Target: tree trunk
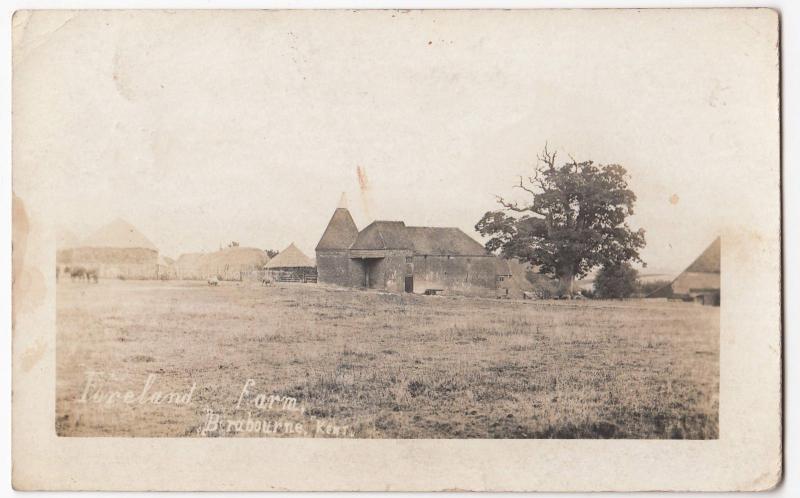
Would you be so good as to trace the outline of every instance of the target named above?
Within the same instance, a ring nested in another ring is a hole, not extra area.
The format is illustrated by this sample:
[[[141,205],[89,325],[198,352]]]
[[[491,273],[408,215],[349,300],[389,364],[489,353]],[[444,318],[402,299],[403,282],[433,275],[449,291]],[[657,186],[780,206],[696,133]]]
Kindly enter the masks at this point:
[[[572,297],[574,293],[574,275],[571,271],[567,271],[559,276],[559,287],[561,292],[565,295]]]

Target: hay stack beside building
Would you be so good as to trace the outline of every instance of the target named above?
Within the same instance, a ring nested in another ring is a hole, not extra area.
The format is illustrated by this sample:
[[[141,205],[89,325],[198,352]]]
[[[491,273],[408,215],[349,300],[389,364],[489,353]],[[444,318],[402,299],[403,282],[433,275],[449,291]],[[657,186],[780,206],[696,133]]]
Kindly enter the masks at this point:
[[[127,221],[121,219],[117,219],[97,231],[73,247],[60,249],[57,253],[57,263],[60,269],[79,266],[88,269],[97,270],[100,278],[153,279],[158,278],[158,250],[146,237]]]

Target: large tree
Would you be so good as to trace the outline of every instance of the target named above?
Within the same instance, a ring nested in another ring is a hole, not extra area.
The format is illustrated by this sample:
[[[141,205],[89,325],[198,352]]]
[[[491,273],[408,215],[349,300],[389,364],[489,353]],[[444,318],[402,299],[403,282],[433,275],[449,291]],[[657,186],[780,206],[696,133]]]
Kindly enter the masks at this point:
[[[632,215],[636,196],[628,187],[626,170],[618,164],[602,165],[589,161],[578,162],[572,158],[558,166],[555,152],[549,152],[546,145],[534,168],[532,176],[522,177],[514,187],[522,191],[527,201],[513,201],[498,195],[497,200],[503,209],[487,212],[475,227],[478,232],[489,239],[486,244],[488,251],[529,262],[539,267],[540,272],[559,279],[562,292],[572,295],[574,281],[599,266],[613,266],[628,262],[642,262],[638,252],[645,244],[644,229],[632,230],[625,221]]]

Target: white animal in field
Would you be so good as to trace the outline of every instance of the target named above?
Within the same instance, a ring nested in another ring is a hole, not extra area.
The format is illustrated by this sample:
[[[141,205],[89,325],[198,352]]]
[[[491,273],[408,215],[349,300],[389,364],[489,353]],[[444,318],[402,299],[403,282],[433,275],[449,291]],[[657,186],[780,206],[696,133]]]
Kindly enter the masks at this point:
[[[207,282],[209,286],[218,286],[219,282],[219,281],[218,277],[214,276],[208,279]]]

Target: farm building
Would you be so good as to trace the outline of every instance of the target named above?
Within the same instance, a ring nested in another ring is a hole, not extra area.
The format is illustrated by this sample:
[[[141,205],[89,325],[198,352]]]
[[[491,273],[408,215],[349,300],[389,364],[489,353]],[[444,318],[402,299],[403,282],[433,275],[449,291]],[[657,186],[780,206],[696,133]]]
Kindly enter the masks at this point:
[[[721,240],[719,237],[711,243],[695,261],[691,264],[669,285],[653,293],[651,297],[667,297],[693,301],[708,305],[720,306],[720,296]]]
[[[236,246],[223,249],[210,253],[193,253],[181,254],[173,266],[176,278],[187,280],[205,280],[212,277],[216,277],[221,280],[241,280],[253,273],[260,271],[269,259],[265,251],[257,248]]]
[[[350,268],[349,248],[355,241],[358,235],[358,229],[347,207],[345,195],[343,193],[340,202],[333,214],[315,250],[316,256],[318,277],[320,283],[331,284],[342,286],[350,286],[349,268]]]
[[[158,251],[154,245],[132,225],[122,219],[118,219],[103,227],[87,238],[71,247],[58,250],[57,255],[57,262],[60,268],[72,266],[79,266],[89,269],[97,269],[101,278],[155,279],[158,274]]]
[[[313,261],[309,258],[292,243],[287,248],[280,252],[263,267],[267,270],[268,276],[273,280],[281,282],[317,282],[317,272]]]
[[[398,292],[432,292],[439,290],[471,295],[496,295],[499,280],[510,277],[510,270],[480,244],[458,228],[446,227],[411,227],[400,221],[375,221],[359,232],[346,207],[340,205],[336,210],[317,247],[317,264],[321,282],[352,287],[381,289]]]

